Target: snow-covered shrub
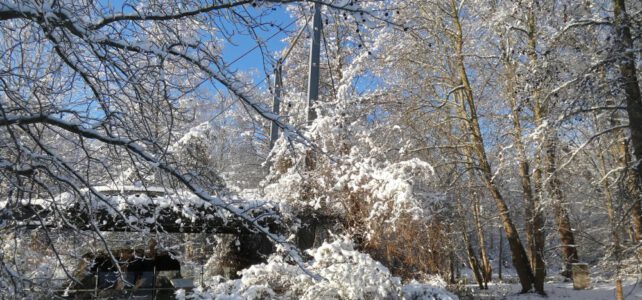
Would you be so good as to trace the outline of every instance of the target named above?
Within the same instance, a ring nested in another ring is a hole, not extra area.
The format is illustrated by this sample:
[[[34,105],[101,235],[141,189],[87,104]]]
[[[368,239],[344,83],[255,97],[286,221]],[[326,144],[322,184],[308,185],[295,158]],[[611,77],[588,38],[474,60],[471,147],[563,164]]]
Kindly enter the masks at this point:
[[[403,299],[408,300],[444,300],[457,299],[458,297],[451,293],[445,291],[444,288],[430,284],[426,284],[413,281],[408,284],[404,285],[403,290]]]
[[[304,272],[301,268],[287,263],[279,256],[272,256],[267,263],[256,265],[240,272],[241,278],[227,281],[220,277],[214,277],[206,283],[206,287],[200,287],[185,298],[198,299],[402,299],[406,299],[405,290],[409,290],[408,299],[457,299],[443,291],[443,287],[413,283],[412,287],[407,289],[402,286],[400,278],[393,276],[385,266],[373,259],[367,254],[355,250],[352,241],[342,238],[330,243],[324,243],[321,247],[307,251],[313,257],[307,264],[307,270],[319,275],[323,279],[316,280]],[[431,295],[435,298],[419,298],[415,295]]]
[[[399,129],[384,126],[372,128],[362,119],[350,120],[349,114],[335,112],[315,120],[309,130],[309,139],[313,141],[317,148],[313,150],[295,144],[293,150],[284,139],[279,140],[272,153],[272,170],[265,182],[264,192],[269,200],[286,202],[296,216],[314,215],[331,216],[344,221],[345,232],[360,242],[360,246],[396,273],[408,277],[445,270],[445,255],[441,255],[444,236],[440,218],[435,217],[444,206],[442,202],[445,198],[441,193],[435,192],[433,180],[434,171],[431,165],[417,157],[390,156],[378,137],[385,135],[394,136]]]
[[[224,189],[225,184],[219,173],[223,168],[220,157],[217,155],[220,150],[215,148],[219,145],[218,141],[219,137],[217,135],[218,131],[208,122],[204,122],[192,128],[174,144],[170,146],[170,151],[176,156],[176,160],[179,165],[191,173],[190,179],[199,181],[200,186],[207,187],[208,192],[219,192]]]

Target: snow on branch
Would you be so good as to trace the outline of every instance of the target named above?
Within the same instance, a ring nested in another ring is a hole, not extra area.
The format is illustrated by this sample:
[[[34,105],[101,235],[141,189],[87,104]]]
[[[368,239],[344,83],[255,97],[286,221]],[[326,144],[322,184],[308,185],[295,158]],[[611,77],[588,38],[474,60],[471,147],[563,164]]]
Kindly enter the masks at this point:
[[[12,124],[20,124],[24,125],[40,123],[52,125],[83,137],[99,141],[111,145],[124,147],[129,151],[172,176],[184,185],[188,190],[199,198],[209,203],[230,213],[243,221],[248,225],[260,232],[264,234],[274,242],[303,269],[305,269],[304,263],[297,247],[288,242],[286,238],[278,234],[273,233],[266,227],[259,224],[260,218],[250,215],[247,210],[233,205],[217,197],[210,195],[202,188],[194,184],[186,176],[173,166],[159,159],[135,142],[126,138],[109,136],[92,129],[48,115],[38,115],[25,117],[13,116],[6,116],[0,119],[0,125],[5,126]],[[303,270],[315,278],[319,278],[317,275],[310,273],[306,270]],[[99,193],[93,190],[94,194],[99,194]]]

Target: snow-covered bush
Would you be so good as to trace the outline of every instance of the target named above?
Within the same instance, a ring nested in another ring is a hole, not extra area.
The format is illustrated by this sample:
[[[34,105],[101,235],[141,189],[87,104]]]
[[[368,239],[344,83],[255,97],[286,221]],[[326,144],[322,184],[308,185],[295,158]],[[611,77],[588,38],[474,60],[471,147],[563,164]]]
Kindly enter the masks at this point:
[[[458,297],[451,293],[447,292],[442,288],[431,284],[424,284],[416,282],[411,282],[403,287],[403,299],[412,300],[437,300],[458,299]]]
[[[272,256],[267,263],[253,266],[240,272],[240,279],[226,281],[219,277],[214,277],[203,287],[196,288],[193,293],[186,295],[186,299],[456,299],[456,297],[444,291],[442,286],[436,286],[429,284],[421,284],[414,282],[406,288],[402,286],[401,279],[392,275],[387,268],[366,254],[355,250],[352,242],[345,238],[342,238],[330,243],[324,243],[321,247],[307,251],[313,257],[307,264],[308,270],[320,276],[319,281],[306,274],[301,268],[287,263],[279,256]]]
[[[355,118],[339,109],[316,119],[310,127],[308,138],[316,144],[316,151],[295,144],[293,149],[284,139],[279,140],[272,153],[272,169],[265,183],[264,189],[267,199],[286,203],[296,216],[314,215],[331,216],[343,221],[346,233],[361,243],[360,247],[398,274],[408,277],[445,270],[444,255],[440,255],[444,237],[441,220],[437,215],[444,206],[442,200],[446,198],[434,188],[433,176],[435,172],[431,165],[418,157],[389,154],[385,141],[398,135],[399,128],[371,125],[362,118]]]

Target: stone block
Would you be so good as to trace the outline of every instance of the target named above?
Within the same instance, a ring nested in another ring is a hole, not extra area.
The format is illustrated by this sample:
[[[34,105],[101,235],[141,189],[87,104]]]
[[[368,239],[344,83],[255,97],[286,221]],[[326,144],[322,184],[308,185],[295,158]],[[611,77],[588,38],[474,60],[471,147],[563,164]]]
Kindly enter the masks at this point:
[[[584,263],[573,263],[572,266],[572,270],[573,288],[577,290],[582,290],[591,288],[591,281],[590,277],[588,264]]]

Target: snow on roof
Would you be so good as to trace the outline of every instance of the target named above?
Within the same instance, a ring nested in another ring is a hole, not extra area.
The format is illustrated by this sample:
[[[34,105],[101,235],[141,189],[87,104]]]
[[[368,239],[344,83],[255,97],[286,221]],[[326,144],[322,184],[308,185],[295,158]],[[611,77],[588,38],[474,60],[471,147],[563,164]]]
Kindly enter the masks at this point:
[[[107,194],[118,193],[128,193],[126,194],[135,193],[155,193],[164,194],[173,192],[173,190],[168,189],[164,187],[156,186],[147,186],[125,185],[120,186],[95,186],[94,189],[99,192]]]
[[[126,224],[138,227],[143,227],[160,223],[164,226],[171,222],[175,226],[181,227],[185,226],[227,223],[232,215],[227,210],[219,209],[213,204],[202,199],[192,192],[181,190],[172,190],[161,187],[121,186],[97,186],[90,189],[84,189],[79,193],[64,192],[52,198],[30,199],[23,199],[20,204],[41,210],[41,216],[49,216],[51,212],[60,212],[65,215],[78,216],[82,219],[93,220],[97,222],[120,223],[123,219]],[[274,211],[278,209],[270,202],[262,200],[249,200],[230,196],[225,199],[225,203],[255,216],[265,214],[274,217]],[[28,207],[25,214],[19,210],[9,214],[8,219],[16,218],[20,220],[30,219],[35,214]],[[56,217],[60,213],[52,214],[50,222],[57,222]],[[8,200],[2,200],[0,204],[0,210],[6,206]]]

